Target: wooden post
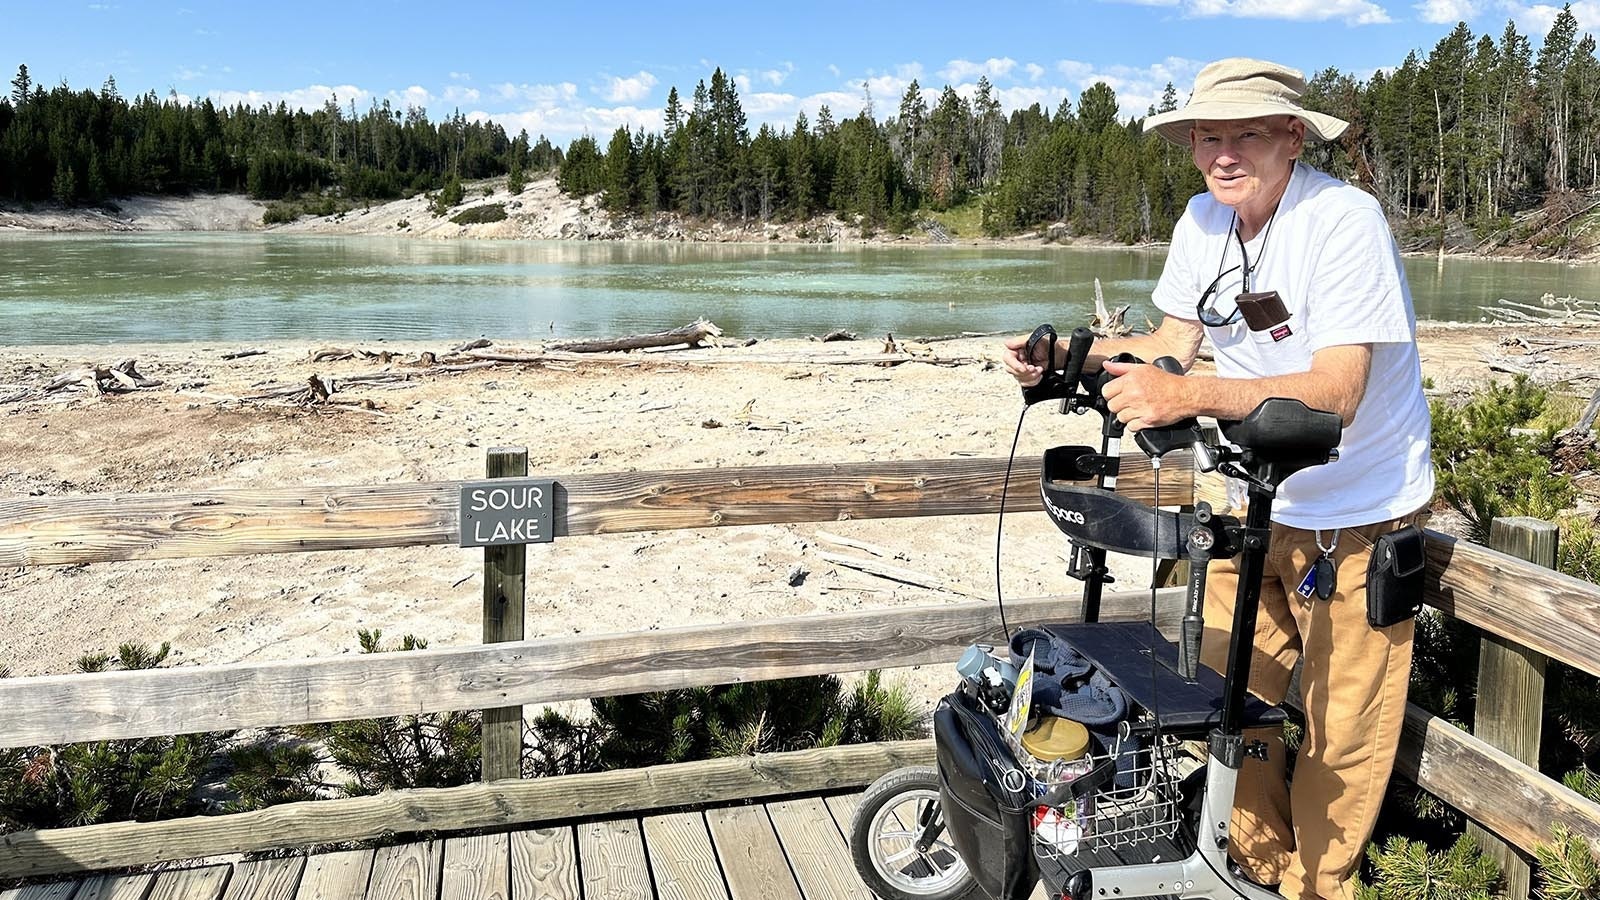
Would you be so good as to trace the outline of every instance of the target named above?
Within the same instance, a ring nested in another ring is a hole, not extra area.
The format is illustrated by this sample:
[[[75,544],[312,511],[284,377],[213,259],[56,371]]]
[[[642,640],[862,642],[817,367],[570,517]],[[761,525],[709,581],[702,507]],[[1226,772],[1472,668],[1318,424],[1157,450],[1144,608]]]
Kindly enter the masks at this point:
[[[524,634],[526,547],[520,544],[484,548],[483,643],[523,640]],[[523,711],[521,705],[483,710],[481,738],[482,781],[521,778]],[[490,448],[487,455],[486,474],[489,478],[527,477],[527,452],[525,448]]]
[[[1484,633],[1481,643],[1474,735],[1523,762],[1537,767],[1541,737],[1547,657],[1495,634]],[[1555,524],[1529,517],[1505,517],[1492,520],[1489,544],[1492,548],[1551,569],[1556,565],[1558,530]],[[1501,865],[1506,888],[1505,896],[1513,900],[1526,900],[1531,888],[1530,859],[1475,824],[1469,824],[1469,830],[1484,851]]]

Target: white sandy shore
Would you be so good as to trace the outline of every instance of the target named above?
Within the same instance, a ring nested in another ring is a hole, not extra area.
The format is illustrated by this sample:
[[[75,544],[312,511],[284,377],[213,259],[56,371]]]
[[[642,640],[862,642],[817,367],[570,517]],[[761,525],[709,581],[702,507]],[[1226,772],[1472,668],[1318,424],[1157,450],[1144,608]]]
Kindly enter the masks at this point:
[[[308,362],[309,342],[270,344],[265,355],[224,362],[222,344],[12,347],[0,354],[0,385],[38,386],[82,361],[131,357],[163,387],[122,396],[88,395],[0,404],[0,496],[57,495],[430,481],[479,477],[488,446],[526,445],[535,474],[1006,455],[1020,407],[1012,380],[991,364],[1002,348],[996,338],[932,344],[939,357],[970,360],[957,365],[831,366],[804,362],[804,355],[840,351],[841,345],[778,340],[718,351],[726,358],[791,355],[797,362],[688,365],[669,353],[633,355],[626,365],[585,361],[543,368],[505,367],[425,378],[394,390],[352,388],[349,397],[371,400],[376,410],[325,411],[235,401],[263,383],[378,372],[378,361]],[[0,663],[19,675],[69,671],[78,655],[130,640],[173,643],[176,665],[295,658],[355,652],[357,627],[427,636],[437,647],[480,640],[482,554],[448,547],[28,568],[0,573]],[[528,637],[604,633],[966,599],[946,592],[909,587],[822,561],[819,531],[888,547],[896,564],[992,596],[996,520],[982,516],[713,529],[565,539],[529,549]],[[1004,587],[1008,597],[1076,593],[1079,584],[1064,578],[1066,544],[1042,516],[1018,514],[1005,525]],[[1459,385],[1489,375],[1482,360],[1503,332],[1491,329],[1429,328],[1423,336],[1425,370],[1441,384]],[[1030,414],[1019,452],[1029,454],[1058,443],[1096,443],[1098,425],[1088,417],[1061,417],[1041,408]],[[1114,567],[1121,586],[1148,585],[1149,561],[1125,560]],[[913,682],[929,701],[947,687],[950,673],[937,666]],[[449,348],[437,342],[381,345],[408,355]],[[796,565],[810,573],[798,587],[788,583]]]

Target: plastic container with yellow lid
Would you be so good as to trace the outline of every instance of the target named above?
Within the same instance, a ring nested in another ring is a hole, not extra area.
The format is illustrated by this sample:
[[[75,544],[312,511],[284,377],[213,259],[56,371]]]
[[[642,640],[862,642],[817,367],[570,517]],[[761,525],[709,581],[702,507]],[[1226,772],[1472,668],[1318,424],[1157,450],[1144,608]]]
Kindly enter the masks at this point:
[[[1034,758],[1045,762],[1078,760],[1088,754],[1090,740],[1089,733],[1083,724],[1069,719],[1046,715],[1032,728],[1023,733],[1020,741],[1024,750]]]

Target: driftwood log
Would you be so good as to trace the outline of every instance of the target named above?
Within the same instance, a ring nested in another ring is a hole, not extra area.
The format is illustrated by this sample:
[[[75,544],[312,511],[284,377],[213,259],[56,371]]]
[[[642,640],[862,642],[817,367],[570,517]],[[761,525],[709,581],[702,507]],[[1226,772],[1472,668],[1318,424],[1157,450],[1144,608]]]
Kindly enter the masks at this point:
[[[1115,311],[1108,311],[1100,281],[1097,277],[1094,281],[1094,295],[1096,312],[1091,324],[1091,329],[1097,337],[1122,337],[1131,333],[1132,329],[1127,325],[1125,318],[1130,306],[1126,305],[1119,306]]]
[[[699,347],[706,338],[721,336],[722,330],[713,323],[702,318],[695,322],[669,331],[602,340],[577,341],[551,345],[550,350],[575,353],[584,353],[633,350],[654,347],[668,347],[682,344],[691,347]]]
[[[98,394],[127,392],[159,386],[162,382],[147,378],[137,371],[135,359],[124,359],[110,366],[90,365],[58,374],[43,389],[47,393],[74,387],[86,387]]]
[[[251,348],[227,352],[222,354],[220,358],[223,360],[228,361],[260,355],[266,354],[267,350],[256,348]]]
[[[846,341],[853,341],[857,339],[856,333],[841,329],[836,329],[823,335],[820,340],[823,342]]]
[[[471,340],[452,347],[452,352],[458,353],[470,350],[486,348],[492,345],[492,341],[486,338],[478,338],[480,339]]]
[[[1585,410],[1576,424],[1573,430],[1581,435],[1593,429],[1597,416],[1600,416],[1600,386],[1591,397]]]

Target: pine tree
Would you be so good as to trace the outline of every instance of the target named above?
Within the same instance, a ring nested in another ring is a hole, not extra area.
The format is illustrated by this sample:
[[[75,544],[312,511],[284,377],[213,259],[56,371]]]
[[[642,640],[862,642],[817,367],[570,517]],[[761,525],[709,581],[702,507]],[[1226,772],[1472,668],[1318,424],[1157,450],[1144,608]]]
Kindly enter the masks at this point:
[[[670,143],[680,128],[683,113],[679,96],[676,87],[674,86],[669,89],[663,120],[664,125],[663,138],[666,142]]]
[[[910,184],[920,190],[927,186],[924,146],[926,135],[927,104],[922,96],[918,81],[913,78],[901,100],[896,131],[896,156],[901,161],[905,175]]]
[[[19,110],[28,104],[31,97],[32,84],[26,64],[19,65],[18,72],[12,82],[13,88],[11,96],[13,106]]]
[[[790,141],[788,176],[790,180],[789,194],[794,214],[799,219],[809,218],[814,208],[815,175],[814,142],[804,110],[798,113]]]
[[[632,206],[635,175],[634,170],[633,142],[627,126],[622,126],[615,131],[608,145],[603,161],[601,188],[603,192],[602,202],[606,209],[613,213],[622,213]]]
[[[1573,57],[1577,24],[1569,2],[1557,15],[1540,49],[1535,67],[1535,84],[1542,103],[1541,116],[1549,142],[1545,173],[1546,182],[1551,190],[1564,191],[1569,188],[1568,171],[1570,103],[1566,76]]]
[[[1172,82],[1168,81],[1164,88],[1160,103],[1156,110],[1157,113],[1164,113],[1174,111],[1178,108],[1177,101],[1177,92]]]
[[[931,203],[936,209],[945,209],[962,202],[970,184],[966,176],[971,111],[966,100],[958,95],[951,87],[946,86],[928,122],[929,162],[928,192]]]
[[[63,158],[58,164],[56,173],[52,185],[52,194],[56,201],[65,205],[69,205],[76,199],[76,179],[72,169]]]
[[[987,187],[998,177],[1004,143],[1004,121],[998,100],[994,98],[992,86],[985,76],[979,76],[972,105],[974,120],[974,162],[976,166],[976,184]]]
[[[1081,94],[1078,101],[1078,121],[1085,132],[1092,135],[1098,134],[1115,125],[1118,118],[1118,108],[1114,90],[1103,82],[1096,82]]]

